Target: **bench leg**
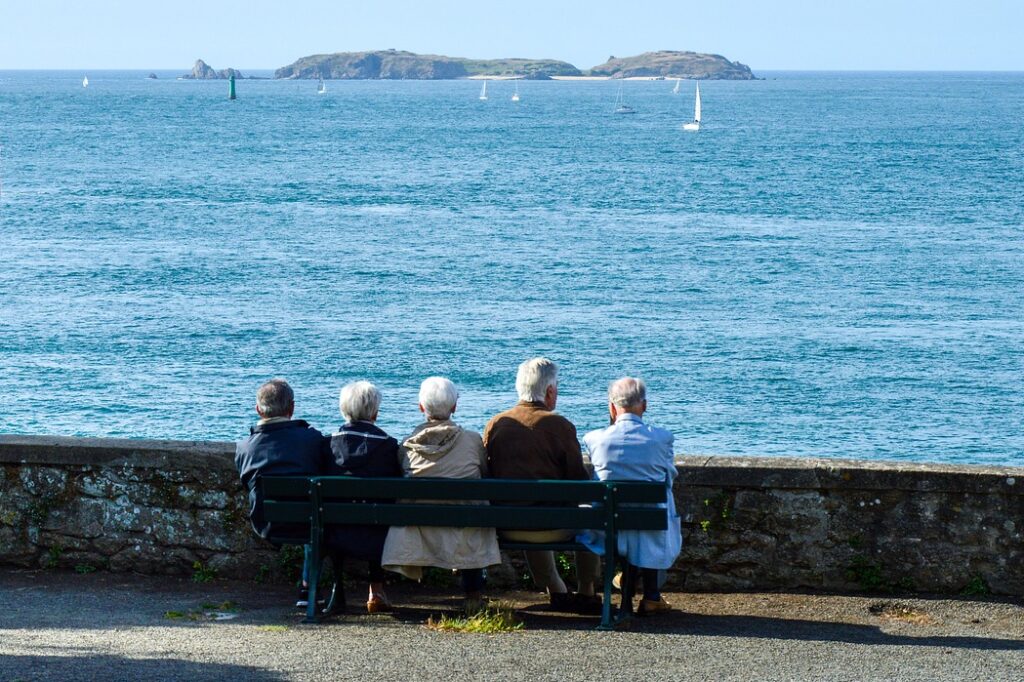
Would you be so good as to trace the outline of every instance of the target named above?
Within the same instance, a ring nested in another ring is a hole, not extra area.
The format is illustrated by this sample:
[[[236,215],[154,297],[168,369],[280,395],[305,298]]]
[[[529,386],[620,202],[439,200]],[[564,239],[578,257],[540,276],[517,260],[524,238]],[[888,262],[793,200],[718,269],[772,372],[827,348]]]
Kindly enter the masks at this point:
[[[321,564],[320,548],[318,542],[313,542],[309,556],[310,564],[309,568],[308,587],[308,603],[305,623],[318,623],[317,610],[317,590],[320,576]]]
[[[613,581],[615,570],[615,564],[614,555],[610,558],[606,551],[603,562],[604,587],[601,622],[597,629],[600,630],[613,630],[615,624],[612,617],[612,597]]]

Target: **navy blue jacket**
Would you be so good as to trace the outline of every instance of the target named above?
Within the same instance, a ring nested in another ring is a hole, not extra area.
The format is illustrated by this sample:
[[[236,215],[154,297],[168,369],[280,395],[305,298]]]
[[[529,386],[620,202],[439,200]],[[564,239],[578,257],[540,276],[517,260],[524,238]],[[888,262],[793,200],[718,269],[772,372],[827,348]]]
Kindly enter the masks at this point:
[[[403,473],[398,456],[398,442],[372,423],[359,421],[344,424],[329,440],[330,456],[325,475],[342,475],[358,477],[402,477]],[[329,548],[345,556],[371,560],[379,562],[388,530],[387,526],[340,526],[328,528],[325,534]]]
[[[262,518],[262,497],[258,483],[261,476],[288,475],[320,475],[324,473],[328,459],[328,439],[302,419],[253,425],[249,437],[237,443],[235,460],[242,482],[248,489],[250,506],[249,515],[254,530],[263,538],[267,538],[272,534],[276,537],[308,537],[308,532],[300,532],[288,526],[273,526]]]

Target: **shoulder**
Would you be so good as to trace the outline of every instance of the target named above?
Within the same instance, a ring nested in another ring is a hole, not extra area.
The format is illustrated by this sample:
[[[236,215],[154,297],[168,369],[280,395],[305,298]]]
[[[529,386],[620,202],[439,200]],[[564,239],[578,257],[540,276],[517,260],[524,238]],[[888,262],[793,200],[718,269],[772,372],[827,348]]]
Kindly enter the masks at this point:
[[[671,443],[674,441],[674,435],[669,430],[654,426],[648,426],[649,433],[652,437],[660,442]]]
[[[543,412],[539,417],[537,423],[539,427],[549,430],[570,433],[575,438],[577,430],[574,424],[567,418],[555,412]]]
[[[483,442],[481,434],[471,430],[463,429],[460,434],[460,439],[475,446],[479,445],[482,448]]]
[[[614,429],[614,425],[602,428],[592,430],[584,434],[583,439],[584,443],[590,448],[593,448],[608,438],[608,437]]]

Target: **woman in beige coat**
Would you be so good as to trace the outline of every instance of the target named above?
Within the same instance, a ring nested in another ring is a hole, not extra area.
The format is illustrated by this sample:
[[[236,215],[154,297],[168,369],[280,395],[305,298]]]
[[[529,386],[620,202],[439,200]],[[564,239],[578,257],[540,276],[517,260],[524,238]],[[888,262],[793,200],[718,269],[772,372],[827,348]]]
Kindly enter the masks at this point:
[[[479,434],[463,429],[451,420],[451,415],[455,412],[458,394],[453,382],[441,377],[430,377],[421,384],[419,395],[419,409],[428,418],[400,445],[399,456],[406,475],[442,478],[478,479],[487,476],[486,454]],[[495,530],[491,528],[472,528],[393,526],[389,531],[383,548],[382,567],[420,581],[424,565],[459,570],[468,607],[480,604],[484,581],[483,568],[501,563]],[[451,504],[482,504],[474,501],[452,501]]]

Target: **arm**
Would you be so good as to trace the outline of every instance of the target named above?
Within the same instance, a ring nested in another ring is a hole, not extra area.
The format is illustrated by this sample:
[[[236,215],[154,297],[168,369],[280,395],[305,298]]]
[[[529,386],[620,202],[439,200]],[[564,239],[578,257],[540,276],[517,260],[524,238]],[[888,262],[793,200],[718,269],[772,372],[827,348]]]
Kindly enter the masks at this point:
[[[566,420],[565,423],[566,427],[561,439],[561,446],[564,460],[563,465],[563,473],[565,480],[590,480],[591,477],[584,464],[575,426]]]

